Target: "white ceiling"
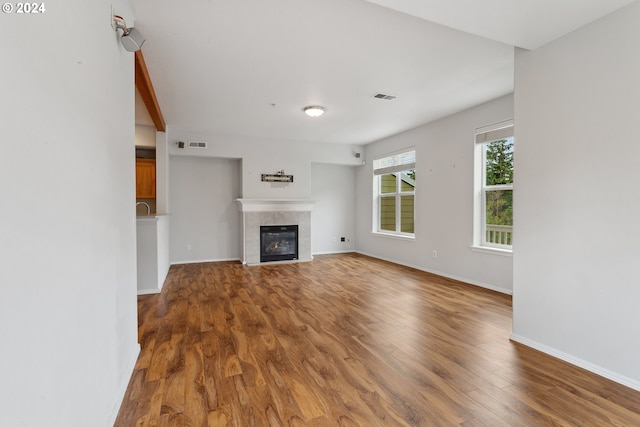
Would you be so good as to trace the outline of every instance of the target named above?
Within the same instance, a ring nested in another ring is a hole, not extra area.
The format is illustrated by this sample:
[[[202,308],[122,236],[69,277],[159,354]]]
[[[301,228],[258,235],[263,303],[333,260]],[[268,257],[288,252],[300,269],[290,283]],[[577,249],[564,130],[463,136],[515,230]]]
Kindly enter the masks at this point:
[[[531,50],[535,49],[584,25],[612,12],[623,6],[634,2],[636,0],[367,0],[367,1],[450,27],[511,45]]]
[[[194,0],[179,3],[153,0],[134,0],[136,15],[135,25],[146,37],[143,52],[167,126],[171,129],[282,140],[364,144],[389,136],[509,93],[513,87],[513,46],[534,48],[627,4],[633,0],[271,0]],[[304,116],[302,108],[313,103],[327,108],[326,115],[314,119]],[[394,95],[396,99],[389,101],[372,98],[375,93]]]

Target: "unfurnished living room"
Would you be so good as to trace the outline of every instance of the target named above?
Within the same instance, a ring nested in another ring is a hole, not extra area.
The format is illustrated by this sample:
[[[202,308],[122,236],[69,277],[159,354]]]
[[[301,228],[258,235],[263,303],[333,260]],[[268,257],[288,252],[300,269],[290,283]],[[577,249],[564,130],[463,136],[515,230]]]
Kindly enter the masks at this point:
[[[640,4],[635,0],[195,0],[180,2],[144,0],[5,2],[0,15],[1,76],[0,235],[1,426],[107,427],[152,426],[640,426],[640,252],[637,241],[640,234],[640,129]]]

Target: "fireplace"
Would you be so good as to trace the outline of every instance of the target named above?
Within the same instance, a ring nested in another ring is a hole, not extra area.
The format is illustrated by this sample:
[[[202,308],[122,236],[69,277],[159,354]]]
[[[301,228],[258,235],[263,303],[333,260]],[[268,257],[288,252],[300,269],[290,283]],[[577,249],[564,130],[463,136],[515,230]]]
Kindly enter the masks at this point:
[[[276,225],[274,226],[260,226],[260,262],[280,261],[289,260],[298,260],[298,225]]]
[[[261,226],[270,226],[297,225],[297,253],[287,258],[296,258],[296,261],[311,261],[313,258],[311,254],[311,214],[314,204],[313,200],[301,199],[237,199],[239,208],[242,213],[242,233],[240,237],[242,245],[242,264],[247,265],[259,265],[261,261]]]

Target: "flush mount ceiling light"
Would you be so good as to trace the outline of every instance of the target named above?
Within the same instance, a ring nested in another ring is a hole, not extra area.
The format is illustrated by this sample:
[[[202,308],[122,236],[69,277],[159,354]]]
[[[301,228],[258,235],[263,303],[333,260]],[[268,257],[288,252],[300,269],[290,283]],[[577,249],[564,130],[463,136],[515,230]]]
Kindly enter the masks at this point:
[[[319,106],[308,106],[303,109],[303,110],[308,116],[313,117],[318,117],[325,113],[326,108]]]

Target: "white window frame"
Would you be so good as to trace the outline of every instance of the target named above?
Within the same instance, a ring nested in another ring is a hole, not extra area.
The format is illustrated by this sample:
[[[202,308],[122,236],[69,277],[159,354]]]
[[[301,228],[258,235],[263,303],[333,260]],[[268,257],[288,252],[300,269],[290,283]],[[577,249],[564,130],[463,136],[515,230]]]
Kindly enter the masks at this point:
[[[487,241],[487,230],[485,218],[486,214],[486,191],[507,190],[513,191],[513,184],[486,186],[486,144],[495,141],[514,137],[513,124],[513,120],[508,120],[475,129],[475,150],[474,203],[474,232],[472,249],[480,251],[507,255],[511,255],[513,251],[513,240],[511,245],[499,244]]]
[[[416,215],[416,205],[415,182],[412,192],[402,191],[402,178],[401,174],[410,170],[415,170],[415,147],[411,147],[403,150],[375,158],[373,162],[373,187],[374,191],[373,216],[373,234],[392,236],[411,239],[415,239]],[[396,231],[384,230],[380,229],[381,200],[388,197],[394,197],[396,210],[395,214],[396,222]],[[413,219],[414,233],[401,232],[401,198],[404,196],[413,196],[414,200]],[[396,174],[396,191],[393,193],[381,193],[381,187],[382,181],[381,176],[389,174]]]

